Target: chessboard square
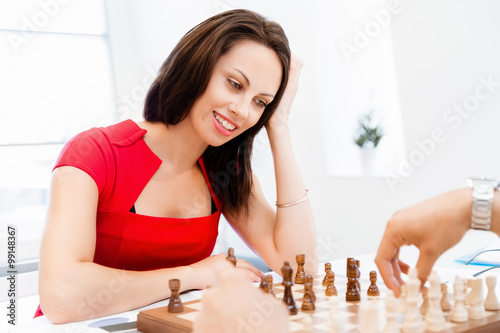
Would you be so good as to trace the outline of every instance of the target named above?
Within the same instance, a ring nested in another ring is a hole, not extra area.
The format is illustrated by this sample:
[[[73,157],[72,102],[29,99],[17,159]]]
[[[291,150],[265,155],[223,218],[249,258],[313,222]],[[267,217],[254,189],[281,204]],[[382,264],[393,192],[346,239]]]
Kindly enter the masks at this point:
[[[304,289],[304,285],[296,284],[292,286],[292,291],[302,291],[303,293]]]
[[[187,313],[181,314],[177,316],[179,318],[193,322],[194,322],[199,312],[191,312]]]
[[[319,330],[322,332],[329,332],[328,322],[324,322],[313,326],[314,328]],[[351,331],[355,332],[357,331],[353,331],[358,328],[358,326],[354,324],[349,323],[345,323],[343,331],[347,332]]]
[[[195,309],[193,310],[201,311],[202,307],[202,303],[200,302],[196,302],[189,304],[185,304],[184,307],[186,308]]]
[[[355,314],[355,313],[350,312],[342,311],[339,310],[334,316],[338,316],[338,318],[348,318],[356,315]],[[319,312],[315,312],[313,316],[327,320],[330,315],[330,311],[323,311]]]

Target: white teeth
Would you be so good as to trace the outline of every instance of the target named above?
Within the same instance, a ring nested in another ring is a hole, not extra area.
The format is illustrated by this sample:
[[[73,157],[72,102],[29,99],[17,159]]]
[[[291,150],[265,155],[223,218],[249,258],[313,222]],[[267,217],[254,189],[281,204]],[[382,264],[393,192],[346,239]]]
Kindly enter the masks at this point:
[[[218,121],[226,130],[231,131],[235,129],[235,126],[231,124],[221,117],[216,113],[215,112],[215,117]]]

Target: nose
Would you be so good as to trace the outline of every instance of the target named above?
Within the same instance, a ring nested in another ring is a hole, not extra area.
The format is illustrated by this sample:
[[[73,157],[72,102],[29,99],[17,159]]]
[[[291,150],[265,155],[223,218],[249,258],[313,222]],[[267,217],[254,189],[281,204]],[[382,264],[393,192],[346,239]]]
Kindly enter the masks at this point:
[[[240,102],[236,102],[230,103],[228,107],[229,111],[239,118],[242,119],[246,119],[248,116],[248,109],[247,104],[243,101],[238,101]]]

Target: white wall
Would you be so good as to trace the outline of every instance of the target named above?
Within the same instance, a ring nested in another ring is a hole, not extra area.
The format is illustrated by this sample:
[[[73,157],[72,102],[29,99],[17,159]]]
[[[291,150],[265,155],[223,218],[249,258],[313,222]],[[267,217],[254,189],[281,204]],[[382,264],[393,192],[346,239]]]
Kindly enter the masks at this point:
[[[500,3],[493,0],[478,2],[456,1],[401,1],[399,14],[393,16],[389,28],[393,34],[394,52],[406,147],[408,155],[401,158],[416,161],[421,154],[415,142],[430,138],[433,131],[440,128],[446,140],[436,145],[415,169],[391,188],[384,178],[333,178],[327,176],[322,137],[318,124],[321,120],[317,97],[318,85],[328,84],[328,79],[319,82],[320,73],[315,73],[314,57],[310,34],[323,34],[328,41],[328,31],[311,28],[317,8],[302,1],[249,1],[239,0],[197,1],[107,0],[110,28],[110,38],[117,82],[117,105],[122,107],[122,118],[140,119],[141,106],[138,102],[152,80],[153,74],[180,37],[191,27],[223,8],[237,7],[253,9],[282,24],[290,40],[293,51],[302,59],[304,65],[299,90],[292,112],[291,126],[296,156],[305,181],[312,194],[311,201],[316,217],[322,259],[339,258],[375,251],[387,220],[396,210],[446,190],[464,186],[465,178],[470,175],[500,176],[500,158],[496,155],[497,127],[500,122],[500,87],[496,87],[491,96],[481,101],[476,110],[455,129],[450,126],[458,123],[443,120],[443,114],[456,103],[471,101],[480,82],[477,78],[491,76],[500,83],[500,21],[496,17],[500,12]],[[275,201],[274,180],[271,169],[270,151],[265,145],[265,134],[256,143],[254,170],[261,180],[270,202]],[[370,56],[370,46],[362,50],[364,56]],[[367,8],[364,17],[369,21],[371,8]],[[398,164],[388,171],[397,174]],[[126,95],[132,96],[128,105]]]

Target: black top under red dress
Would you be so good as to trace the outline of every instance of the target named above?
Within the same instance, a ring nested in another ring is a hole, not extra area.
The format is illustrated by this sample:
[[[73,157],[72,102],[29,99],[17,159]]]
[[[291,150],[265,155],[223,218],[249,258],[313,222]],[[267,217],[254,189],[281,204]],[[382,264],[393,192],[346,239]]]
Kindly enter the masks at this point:
[[[143,138],[146,132],[130,119],[117,124],[103,128],[93,128],[74,137],[65,145],[54,167],[71,166],[82,170],[89,174],[97,184],[99,192],[96,225],[96,242],[94,262],[107,267],[127,270],[142,271],[188,265],[208,257],[212,253],[218,233],[218,224],[223,206],[211,188],[202,158],[198,161],[217,209],[210,216],[187,218],[152,217],[133,213],[131,209],[142,191],[162,162],[149,148]],[[35,317],[42,314],[39,308]]]

